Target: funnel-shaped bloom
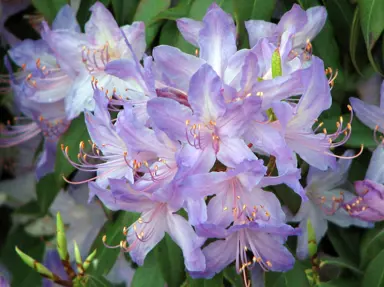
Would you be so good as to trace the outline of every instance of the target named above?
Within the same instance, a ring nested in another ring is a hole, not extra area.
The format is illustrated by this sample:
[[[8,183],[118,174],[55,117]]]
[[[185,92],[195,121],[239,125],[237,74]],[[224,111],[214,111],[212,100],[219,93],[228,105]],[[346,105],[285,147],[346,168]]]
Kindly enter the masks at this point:
[[[383,165],[384,155],[384,150],[382,145],[379,145],[373,153],[365,178],[365,180],[355,182],[355,188],[358,196],[345,203],[343,206],[346,211],[352,216],[365,221],[371,222],[375,222],[384,220],[384,213],[383,209],[384,203],[384,169]]]
[[[359,99],[355,98],[350,98],[350,102],[354,111],[361,122],[362,122],[367,126],[376,131],[384,132],[384,80],[381,85],[380,94],[380,107],[365,103]]]
[[[236,261],[236,269],[238,273],[245,272],[245,269],[251,268],[257,263],[263,270],[280,271],[286,271],[292,268],[294,263],[294,257],[283,245],[289,235],[298,235],[300,231],[284,223],[285,217],[278,200],[274,194],[259,189],[255,189],[250,193],[258,204],[251,214],[237,210],[238,214],[233,224],[227,229],[210,228],[205,231],[206,235],[210,234],[211,237],[222,238],[210,244],[203,249],[207,266],[205,272],[191,273],[192,277],[201,277],[212,278],[214,274],[219,272],[232,262]]]
[[[42,132],[45,139],[44,149],[37,166],[37,177],[40,178],[53,170],[56,151],[56,144],[60,136],[67,128],[70,122],[67,117],[64,106],[64,102],[73,83],[71,79],[59,66],[54,55],[45,41],[41,40],[34,41],[30,40],[25,40],[8,51],[11,59],[22,68],[21,72],[13,73],[9,67],[11,85],[15,94],[15,100],[17,108],[26,116],[15,118],[16,124],[8,129],[2,129],[1,133],[3,137],[0,140],[0,145],[4,147],[8,146],[12,146],[29,139],[37,135]],[[65,19],[71,29],[78,27],[76,20],[70,7],[66,6],[61,9],[52,26],[58,26]]]
[[[274,43],[278,43],[284,32],[291,29],[293,36],[293,49],[298,48],[303,48],[306,46],[307,42],[313,40],[322,29],[325,23],[327,15],[326,9],[321,6],[312,7],[305,11],[298,5],[294,4],[291,10],[284,14],[277,25],[276,24],[260,20],[250,20],[245,22],[246,28],[248,32],[251,48],[256,44],[258,40],[265,38]]]
[[[75,81],[65,106],[70,118],[74,118],[85,109],[93,111],[95,104],[93,97],[93,89],[92,85],[96,85],[98,88],[103,89],[107,96],[117,98],[124,97],[130,97],[130,90],[135,95],[137,85],[136,80],[129,81],[120,79],[107,73],[105,68],[109,62],[119,59],[125,59],[134,66],[143,58],[146,45],[145,43],[144,26],[143,22],[135,22],[131,25],[126,25],[120,28],[107,8],[98,1],[91,8],[91,18],[85,25],[85,34],[61,29],[52,31],[46,26],[42,37],[48,42],[50,47],[55,53],[62,68],[66,70],[73,78]]]
[[[340,208],[345,200],[350,200],[355,196],[347,190],[340,187],[347,182],[348,173],[352,160],[340,158],[337,164],[336,168],[323,171],[310,167],[307,179],[308,184],[304,189],[309,200],[301,203],[301,207],[295,216],[289,220],[295,222],[300,222],[299,226],[302,231],[302,235],[298,238],[297,256],[302,259],[308,257],[308,233],[307,222],[309,219],[316,235],[316,241],[318,244],[327,231],[327,221],[330,221],[342,227],[347,227],[351,225],[366,227],[369,225],[360,220],[351,217],[344,209]],[[343,156],[348,157],[353,155],[353,151],[346,151]]]
[[[173,210],[166,202],[156,201],[152,194],[144,191],[139,192],[134,190],[125,180],[116,180],[110,179],[109,185],[112,190],[107,190],[100,187],[94,183],[90,183],[91,196],[96,195],[110,210],[122,210],[140,212],[141,214],[140,218],[127,229],[126,233],[129,246],[127,248],[125,241],[120,245],[124,251],[130,252],[131,257],[137,264],[142,265],[146,256],[164,236],[166,231],[170,235],[175,242],[179,245],[183,252],[185,265],[188,270],[193,271],[201,271],[205,269],[205,259],[200,248],[206,239],[198,237],[189,223],[181,216],[174,213],[178,210]]]

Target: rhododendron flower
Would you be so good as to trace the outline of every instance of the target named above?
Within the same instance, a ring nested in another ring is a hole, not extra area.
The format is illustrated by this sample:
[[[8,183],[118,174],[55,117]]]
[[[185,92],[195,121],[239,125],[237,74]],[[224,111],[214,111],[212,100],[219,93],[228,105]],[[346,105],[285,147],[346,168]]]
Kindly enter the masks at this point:
[[[353,217],[370,222],[375,222],[384,220],[384,212],[383,210],[384,202],[383,198],[384,194],[384,167],[383,169],[384,151],[383,146],[379,145],[373,153],[371,159],[364,181],[355,181],[355,189],[358,195],[354,198],[346,202],[343,206],[346,211]]]
[[[296,215],[289,219],[289,221],[300,222],[299,226],[302,231],[302,235],[298,237],[297,256],[301,259],[308,257],[308,233],[307,222],[309,219],[316,235],[316,241],[318,244],[327,231],[328,220],[340,226],[345,227],[352,225],[364,227],[368,227],[368,224],[360,220],[351,217],[344,209],[340,208],[343,204],[344,200],[349,201],[355,196],[341,186],[347,182],[348,173],[352,160],[347,158],[353,156],[353,151],[346,151],[343,156],[348,159],[339,159],[336,168],[323,171],[310,167],[307,179],[307,185],[304,189],[309,200],[301,203],[301,206]]]
[[[106,72],[106,67],[109,62],[118,59],[126,59],[135,65],[143,58],[144,52],[146,47],[144,29],[144,24],[141,22],[135,22],[130,25],[126,25],[120,28],[107,8],[98,1],[91,8],[91,18],[85,25],[85,34],[77,32],[60,29],[51,31],[46,25],[42,37],[48,42],[50,47],[55,53],[62,68],[70,74],[75,81],[72,87],[66,103],[66,110],[70,118],[74,118],[85,109],[93,111],[95,104],[93,97],[93,85],[103,90],[107,96],[119,98],[123,94],[135,94],[142,91],[143,87],[136,79],[130,80],[123,80],[111,75]],[[127,40],[130,45],[127,45]]]
[[[206,239],[197,236],[189,223],[181,216],[174,213],[178,210],[173,210],[166,202],[156,201],[152,194],[144,191],[136,191],[124,180],[110,179],[109,183],[111,190],[102,189],[94,183],[89,184],[91,196],[96,195],[110,210],[124,210],[128,211],[141,212],[140,218],[128,228],[125,231],[128,238],[120,245],[124,251],[130,252],[131,257],[137,264],[142,265],[146,256],[153,248],[164,236],[166,231],[170,235],[175,242],[179,245],[183,252],[186,268],[191,271],[201,271],[205,269],[205,260],[200,248]],[[129,247],[125,246],[128,241]]]
[[[44,40],[25,40],[12,48],[9,52],[10,57],[16,64],[22,68],[21,72],[13,73],[9,66],[11,85],[15,94],[15,100],[17,107],[25,116],[15,118],[15,124],[8,129],[2,129],[1,133],[3,137],[0,140],[0,145],[4,147],[18,144],[42,133],[45,139],[43,152],[37,165],[36,175],[39,179],[46,174],[53,171],[56,152],[56,144],[60,136],[67,128],[70,122],[67,117],[64,106],[64,102],[73,83],[70,77],[59,66],[54,55]],[[65,6],[58,14],[53,24],[53,27],[63,27],[64,25],[73,29],[78,29],[78,25],[71,9],[69,6]]]
[[[256,46],[257,41],[263,38],[268,38],[273,43],[278,43],[284,32],[289,31],[293,36],[293,44],[292,48],[304,48],[309,41],[313,40],[323,27],[325,23],[327,15],[327,12],[325,8],[321,6],[312,7],[305,11],[299,6],[301,5],[294,4],[291,10],[284,14],[281,18],[278,24],[276,24],[260,20],[250,20],[245,22],[246,28],[248,32],[251,47]]]

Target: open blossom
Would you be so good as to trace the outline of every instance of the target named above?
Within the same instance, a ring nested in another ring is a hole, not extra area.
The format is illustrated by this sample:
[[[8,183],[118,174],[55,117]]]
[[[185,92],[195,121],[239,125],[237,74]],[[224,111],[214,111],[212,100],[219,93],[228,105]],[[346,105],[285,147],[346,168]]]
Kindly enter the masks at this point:
[[[205,260],[200,248],[206,239],[198,237],[189,223],[181,216],[174,213],[178,210],[174,210],[165,202],[157,201],[152,194],[144,191],[136,191],[124,180],[116,180],[110,179],[109,183],[111,190],[102,189],[94,183],[90,183],[90,187],[91,195],[96,195],[110,210],[124,210],[128,211],[141,212],[140,218],[125,230],[129,247],[127,247],[125,241],[120,244],[124,251],[129,251],[132,258],[137,264],[142,265],[146,256],[149,252],[164,236],[166,231],[170,235],[175,242],[179,245],[183,252],[186,268],[191,271],[201,271],[205,269]]]
[[[367,126],[376,131],[384,132],[384,80],[381,85],[380,94],[380,106],[368,104],[356,98],[350,98],[350,102],[358,118],[362,122]]]
[[[21,68],[20,72],[13,73],[9,67],[11,87],[14,91],[16,105],[18,109],[24,116],[15,118],[15,125],[2,129],[1,133],[3,137],[0,141],[0,146],[4,147],[16,145],[42,133],[45,139],[43,152],[37,165],[36,175],[40,178],[53,170],[54,166],[56,151],[56,144],[60,136],[67,128],[70,122],[67,117],[64,106],[65,99],[72,85],[72,79],[60,68],[54,55],[44,40],[25,40],[12,48],[9,52],[11,59]],[[63,27],[72,26],[73,29],[78,29],[78,25],[71,9],[68,5],[61,9],[54,22],[53,27]]]
[[[360,220],[350,217],[348,213],[342,208],[343,202],[351,200],[354,196],[351,192],[341,187],[347,180],[348,173],[352,160],[348,158],[353,155],[352,151],[346,151],[343,156],[347,159],[340,158],[335,169],[330,169],[326,171],[322,171],[311,166],[307,178],[307,185],[304,189],[309,200],[302,203],[296,215],[289,219],[289,221],[300,222],[299,226],[302,231],[302,235],[298,237],[297,256],[301,259],[308,257],[308,233],[307,222],[309,219],[316,236],[316,241],[318,244],[327,231],[328,220],[340,226],[345,227],[352,225],[364,227],[368,227],[368,224]]]
[[[229,264],[234,261],[236,262],[236,269],[238,273],[245,272],[245,268],[250,268],[254,265],[259,265],[263,270],[280,271],[285,271],[291,269],[294,263],[294,258],[291,254],[283,245],[289,235],[298,235],[300,231],[293,228],[285,223],[285,216],[278,200],[274,194],[259,189],[255,189],[251,191],[247,191],[247,199],[252,199],[249,203],[253,209],[249,211],[242,206],[226,211],[229,216],[233,213],[233,223],[228,229],[222,228],[208,228],[204,229],[205,236],[219,238],[218,240],[210,244],[203,249],[207,266],[205,272],[191,272],[192,277],[202,277],[211,278],[222,270]],[[218,197],[215,202],[210,202],[208,207],[213,206],[218,214],[223,210],[222,203]],[[238,196],[233,199],[236,202]]]
[[[85,143],[81,142],[78,162],[69,161],[80,170],[96,172],[96,176],[89,180],[90,200],[96,197],[109,209],[141,213],[140,218],[122,231],[127,238],[115,246],[109,246],[108,233],[103,239],[105,246],[120,248],[129,253],[133,261],[142,266],[147,255],[167,233],[182,249],[185,265],[192,277],[210,278],[235,261],[238,273],[246,274],[246,269],[256,268],[265,271],[286,271],[293,267],[295,258],[284,246],[288,236],[303,233],[299,239],[298,256],[305,257],[308,217],[314,226],[318,241],[325,234],[327,219],[343,226],[368,224],[350,216],[341,206],[335,194],[343,192],[343,199],[352,199],[353,195],[339,189],[339,185],[345,181],[352,155],[336,156],[330,150],[343,144],[351,133],[350,121],[345,127],[341,118],[335,134],[319,133],[320,125],[313,127],[322,112],[329,108],[332,100],[330,92],[334,79],[333,74],[328,80],[322,60],[312,55],[308,39],[314,38],[323,25],[326,17],[324,8],[313,8],[305,12],[297,5],[283,17],[279,24],[247,23],[253,48],[237,51],[236,38],[236,27],[233,19],[216,4],[210,6],[202,21],[183,18],[176,21],[183,38],[198,48],[195,56],[186,54],[173,47],[162,45],[153,49],[152,57],[145,56],[144,28],[142,23],[135,23],[130,26],[118,27],[109,11],[100,2],[91,7],[92,16],[85,28],[85,33],[45,28],[43,35],[62,67],[74,80],[66,106],[71,118],[84,111],[87,128],[91,138],[92,152],[86,153]],[[300,222],[300,229],[289,226],[278,198],[266,187],[285,183],[303,198],[301,210],[292,220]],[[297,161],[298,156],[311,167],[306,189],[301,186],[301,173]],[[260,30],[266,25],[271,29],[258,34],[251,29],[258,25]],[[271,156],[267,167],[258,155]],[[327,195],[339,206],[328,206]],[[186,210],[188,217],[184,218],[177,213]],[[214,241],[201,248],[208,238]],[[346,136],[336,143],[340,135]],[[338,156],[344,161],[335,162]]]
[[[246,28],[248,32],[251,46],[253,47],[257,42],[259,40],[263,38],[268,38],[271,42],[276,43],[280,42],[280,38],[285,31],[290,30],[293,35],[293,49],[298,48],[303,48],[306,46],[307,42],[313,40],[323,27],[325,23],[327,15],[326,9],[321,6],[312,7],[305,11],[299,6],[301,5],[294,4],[291,10],[283,15],[278,24],[276,24],[260,20],[250,20],[245,22]]]
[[[136,78],[122,80],[107,73],[106,68],[107,64],[117,59],[123,59],[128,60],[132,67],[139,64],[139,62],[143,57],[146,46],[144,30],[144,24],[141,22],[135,22],[130,25],[119,27],[109,10],[102,3],[98,2],[91,7],[91,18],[85,25],[85,34],[73,31],[68,31],[63,29],[51,30],[46,26],[42,37],[47,41],[57,57],[61,67],[67,71],[75,81],[72,87],[66,103],[66,109],[70,118],[74,118],[85,109],[93,111],[95,104],[93,97],[93,84],[102,89],[107,96],[118,98],[126,93],[129,97],[138,93],[141,94],[146,87],[143,83],[138,82]],[[127,41],[130,45],[126,45]]]
[[[384,220],[384,213],[383,209],[384,203],[384,170],[383,166],[384,156],[384,150],[382,145],[379,145],[373,153],[371,159],[364,181],[356,181],[354,185],[357,193],[356,197],[346,202],[343,206],[346,211],[353,217],[370,222],[375,222]]]

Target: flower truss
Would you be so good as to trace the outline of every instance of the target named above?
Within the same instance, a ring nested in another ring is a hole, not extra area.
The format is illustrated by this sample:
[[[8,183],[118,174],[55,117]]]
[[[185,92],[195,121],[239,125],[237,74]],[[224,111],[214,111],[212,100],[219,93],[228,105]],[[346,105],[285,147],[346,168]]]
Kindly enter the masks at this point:
[[[233,262],[246,281],[246,270],[255,266],[265,271],[286,271],[293,267],[295,259],[285,246],[288,235],[299,236],[298,257],[305,258],[308,254],[308,219],[314,228],[318,242],[325,233],[328,220],[343,226],[368,226],[367,221],[383,220],[382,199],[384,192],[382,175],[368,172],[366,181],[355,183],[359,197],[338,187],[345,182],[351,161],[356,155],[348,151],[340,157],[331,151],[346,142],[351,134],[353,111],[350,105],[351,119],[346,125],[340,118],[335,133],[329,134],[316,123],[320,114],[332,105],[331,89],[337,75],[312,53],[311,41],[323,27],[327,16],[324,7],[315,7],[305,11],[296,5],[282,17],[278,24],[252,20],[245,22],[252,48],[237,51],[234,19],[214,3],[209,7],[202,21],[183,18],[177,20],[178,29],[186,40],[196,47],[196,55],[189,55],[174,47],[162,45],[155,47],[148,57],[145,53],[145,28],[141,21],[119,28],[111,13],[98,1],[91,9],[91,17],[85,26],[85,33],[81,33],[68,5],[62,9],[51,27],[44,23],[39,41],[25,41],[10,50],[10,58],[22,68],[10,76],[18,108],[31,122],[25,125],[18,125],[25,118],[17,118],[14,125],[2,130],[1,146],[10,146],[43,132],[45,139],[45,149],[39,163],[38,176],[51,170],[57,139],[65,130],[70,121],[83,112],[91,141],[91,148],[81,141],[78,160],[70,159],[67,146],[62,146],[63,153],[72,165],[83,171],[96,172],[96,176],[80,183],[89,182],[90,200],[96,197],[109,209],[142,213],[137,221],[124,229],[125,239],[116,246],[127,252],[137,264],[142,265],[146,256],[167,233],[182,249],[185,265],[192,277],[211,278]],[[270,187],[284,183],[302,197],[302,204],[297,214],[287,216]],[[351,105],[368,125],[383,119],[381,108],[363,106],[355,100]],[[300,162],[306,162],[310,167],[306,187],[302,187]],[[383,153],[379,146],[370,165],[377,165]],[[300,222],[299,228],[293,228],[287,221]],[[106,235],[103,239],[106,247],[108,239]],[[376,171],[384,168],[371,168]]]

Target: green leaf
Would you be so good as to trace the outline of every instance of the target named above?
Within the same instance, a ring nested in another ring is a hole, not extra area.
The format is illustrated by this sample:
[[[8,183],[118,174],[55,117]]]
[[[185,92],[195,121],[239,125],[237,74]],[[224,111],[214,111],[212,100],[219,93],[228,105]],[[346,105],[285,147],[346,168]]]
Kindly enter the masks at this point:
[[[86,127],[83,113],[78,118],[74,119],[71,124],[67,131],[62,135],[59,141],[57,148],[56,160],[55,165],[55,172],[57,179],[59,187],[63,186],[65,182],[62,178],[62,176],[68,177],[72,172],[76,170],[68,161],[66,157],[63,154],[62,147],[68,147],[68,155],[72,160],[77,161],[77,157],[79,150],[79,143],[83,140],[86,144],[90,138]]]
[[[158,22],[153,24],[150,24],[157,15],[161,12],[167,9],[170,5],[170,0],[141,0],[138,6],[134,16],[134,21],[143,21],[146,26],[146,36],[147,46],[150,46],[155,38],[157,33],[160,28],[162,23]]]
[[[327,9],[328,18],[334,27],[338,27],[335,30],[336,39],[340,46],[341,50],[347,50],[350,37],[351,27],[353,19],[353,12],[354,14],[353,6],[349,0],[330,0],[324,1]]]
[[[294,287],[298,286],[303,287],[308,287],[310,286],[303,266],[297,259],[294,266],[291,270],[283,273],[273,272],[265,272],[265,287]]]
[[[158,263],[159,267],[166,282],[169,287],[179,287],[183,283],[185,279],[184,264],[183,255],[181,250],[179,246],[172,240],[168,234],[166,234],[162,241],[156,246],[155,253],[156,259]]]
[[[124,0],[111,0],[112,3],[113,13],[117,22],[120,26],[131,23],[134,15],[139,3],[139,0],[128,0],[130,1]]]
[[[348,141],[344,145],[348,147],[358,148],[363,144],[365,148],[370,147],[374,148],[374,147],[378,146],[373,137],[373,131],[362,123],[355,117],[354,118],[352,124],[352,133]],[[323,127],[327,129],[328,133],[332,133],[337,130],[336,126],[336,122],[339,121],[339,116],[334,117],[330,118],[323,121],[324,123]],[[344,121],[347,121],[351,115],[345,114],[343,117]]]
[[[42,214],[46,214],[50,206],[54,200],[60,189],[58,186],[57,179],[56,181],[57,177],[54,173],[52,173],[45,176],[38,181],[36,185],[37,200],[41,210]]]
[[[97,2],[97,0],[81,0],[78,12],[77,13],[77,19],[80,25],[80,27],[84,27],[84,25],[89,19],[91,14],[90,11],[91,6]],[[110,1],[111,0],[98,0],[107,7],[109,5]],[[127,2],[131,2],[132,0],[127,1]],[[35,0],[38,1],[40,0]]]
[[[67,4],[67,0],[32,0],[32,2],[36,9],[43,15],[46,20],[50,23],[53,21],[61,7]]]
[[[192,279],[189,275],[188,278],[188,286],[191,287],[222,287],[223,285],[223,275],[222,273],[218,273],[220,274],[216,274],[212,279]]]
[[[234,12],[234,17],[236,21],[237,31],[239,39],[239,44],[238,42],[240,48],[248,48],[249,45],[248,40],[248,34],[245,28],[244,22],[252,19],[270,21],[273,12],[276,4],[276,0],[264,1],[266,0],[252,0],[254,1],[246,0],[233,0]]]
[[[146,257],[145,262],[144,260],[144,265],[139,267],[135,272],[133,277],[131,286],[134,287],[164,287],[165,282],[162,276],[160,268],[156,260],[156,257],[153,249]]]
[[[352,271],[356,274],[360,276],[364,273],[356,266],[352,263],[345,259],[339,258],[327,258],[322,260],[321,259],[320,267],[322,267],[325,265],[333,265],[348,269]]]
[[[223,272],[224,278],[228,281],[230,282],[233,287],[243,287],[243,282],[241,278],[237,273],[235,268],[234,266],[230,266],[226,268],[225,268]]]
[[[315,55],[320,57],[324,62],[325,66],[331,67],[334,70],[338,69],[338,76],[336,80],[336,84],[335,88],[337,91],[339,84],[341,87],[344,83],[344,72],[343,72],[340,60],[340,50],[335,38],[334,31],[332,24],[328,18],[322,30],[312,42],[314,53]],[[300,5],[305,9],[307,9],[311,7],[320,5],[319,0],[299,0]],[[344,93],[336,93],[333,90],[333,96],[337,101],[341,102],[344,96]]]
[[[114,264],[121,249],[117,248],[112,249],[105,247],[103,243],[103,238],[105,234],[106,238],[106,243],[110,245],[118,245],[120,241],[125,239],[125,236],[123,234],[123,227],[130,226],[133,222],[139,218],[139,215],[135,213],[125,212],[119,212],[117,219],[113,222],[107,221],[96,238],[90,250],[94,250],[97,249],[97,255],[94,261],[97,264],[91,264],[90,269],[87,273],[100,276],[101,275],[106,275],[110,271]]]
[[[353,278],[353,279],[342,278],[338,278],[327,282],[322,282],[317,286],[322,287],[359,287],[361,286],[359,281]]]
[[[359,238],[351,232],[346,229],[341,228],[333,224],[329,223],[328,228],[327,234],[334,248],[338,254],[342,259],[357,265],[359,261],[359,254],[356,248],[359,244]]]
[[[178,2],[180,3],[176,6],[160,12],[157,16],[152,19],[152,23],[161,20],[176,20],[180,18],[187,17],[189,16],[189,13],[193,0],[182,0]]]
[[[356,58],[358,44],[360,43],[359,39],[361,34],[360,21],[359,13],[359,9],[360,8],[356,7],[353,18],[350,34],[349,48],[351,60],[353,64],[354,67],[359,74],[359,75],[363,76],[363,74],[359,67],[358,59],[362,57]]]
[[[361,255],[360,267],[364,269],[381,250],[384,250],[384,222],[380,222],[376,224],[375,228],[367,230],[364,234],[361,242],[360,249],[360,257]]]
[[[28,255],[38,261],[42,262],[45,246],[44,242],[39,238],[29,236],[21,225],[8,235],[6,243],[2,246],[1,253],[1,262],[13,276],[12,282],[12,286],[22,287],[41,286],[41,277],[38,273],[23,262],[15,251],[16,244],[20,249],[28,251]]]
[[[251,17],[250,19],[254,19],[261,20],[269,21],[271,18],[277,1],[275,0],[266,1],[264,0],[253,0],[253,5]]]
[[[383,266],[384,258],[384,250],[382,250],[370,263],[367,268],[364,274],[362,285],[364,287],[383,287],[384,285],[384,270]]]
[[[358,0],[360,15],[361,22],[361,26],[368,54],[368,57],[371,64],[377,72],[382,73],[380,68],[374,58],[372,54],[372,50],[380,36],[384,30],[384,19],[383,15],[384,7],[384,1],[380,0]]]
[[[301,202],[301,200],[300,196],[287,186],[282,184],[280,185],[273,186],[273,189],[275,194],[283,204],[284,205],[288,207],[290,211],[294,214],[299,210]]]
[[[177,35],[178,31],[178,29],[175,21],[166,21],[165,26],[164,24],[162,28],[160,34],[159,44],[162,45],[176,46],[177,42],[177,37],[174,36]]]

